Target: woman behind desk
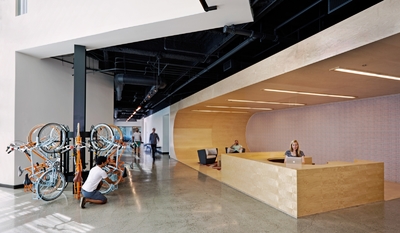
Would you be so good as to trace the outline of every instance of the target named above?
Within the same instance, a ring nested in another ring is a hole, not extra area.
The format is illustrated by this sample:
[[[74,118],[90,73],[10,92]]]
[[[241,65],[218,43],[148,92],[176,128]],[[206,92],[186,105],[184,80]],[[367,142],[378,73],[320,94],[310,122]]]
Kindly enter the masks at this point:
[[[303,164],[305,163],[305,159],[304,158],[305,154],[299,148],[299,144],[297,140],[293,140],[290,144],[290,150],[287,150],[285,153],[285,161],[284,161],[286,164],[286,158],[289,157],[300,157],[302,158],[302,162]]]

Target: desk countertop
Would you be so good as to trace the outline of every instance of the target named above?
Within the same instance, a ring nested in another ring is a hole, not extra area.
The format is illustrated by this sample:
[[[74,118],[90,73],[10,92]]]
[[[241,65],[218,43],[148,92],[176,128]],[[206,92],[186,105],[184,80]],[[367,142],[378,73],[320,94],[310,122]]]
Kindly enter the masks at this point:
[[[297,167],[286,167],[286,163],[272,162],[268,159],[285,159],[284,152],[247,152],[245,153],[240,153],[222,154],[227,156],[231,156],[248,160],[251,160],[264,163],[269,164],[276,166],[283,167],[290,169],[303,170],[316,169],[334,167],[351,166],[363,164],[374,163],[379,163],[381,162],[370,161],[364,160],[354,159],[354,162],[338,161],[330,161],[325,164],[311,165],[313,164],[303,164]],[[306,159],[312,157],[308,156],[305,156]],[[223,164],[223,158],[222,161]]]
[[[375,162],[355,159],[354,162],[334,161],[319,165],[312,165],[304,164],[299,167],[286,167],[286,164],[268,161],[268,159],[275,158],[284,158],[284,152],[245,152],[247,153],[225,154],[221,155],[222,168],[221,171],[221,181],[228,185],[241,191],[271,206],[296,218],[309,215],[383,200],[384,178],[384,167],[382,162]]]

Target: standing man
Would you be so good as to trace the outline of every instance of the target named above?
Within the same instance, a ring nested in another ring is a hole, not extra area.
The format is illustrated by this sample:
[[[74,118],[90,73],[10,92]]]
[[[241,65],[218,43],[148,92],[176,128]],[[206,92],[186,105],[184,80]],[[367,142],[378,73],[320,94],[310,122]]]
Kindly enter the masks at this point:
[[[96,160],[96,166],[91,169],[87,178],[82,187],[81,191],[83,196],[80,201],[80,207],[84,209],[87,202],[98,204],[105,204],[107,201],[107,199],[99,190],[102,184],[102,179],[104,179],[111,184],[115,184],[112,180],[108,178],[107,174],[102,168],[107,165],[106,160],[107,162],[107,157],[103,156],[98,156]]]
[[[151,148],[153,161],[153,163],[155,159],[155,155],[157,147],[157,142],[159,141],[159,137],[157,133],[155,133],[156,129],[154,128],[153,127],[152,132],[150,135],[149,141],[151,145]]]
[[[136,148],[137,150],[137,154],[140,158],[140,147],[142,139],[141,134],[139,131],[139,128],[137,128],[136,127],[135,132],[133,135],[134,148],[134,152],[136,155]]]

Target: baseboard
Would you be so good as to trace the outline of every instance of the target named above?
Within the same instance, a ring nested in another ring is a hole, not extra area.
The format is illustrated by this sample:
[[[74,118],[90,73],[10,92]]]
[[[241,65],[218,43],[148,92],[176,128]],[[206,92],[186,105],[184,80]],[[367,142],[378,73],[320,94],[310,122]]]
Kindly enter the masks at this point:
[[[23,184],[13,185],[1,184],[0,182],[0,187],[9,188],[13,189],[17,189],[24,188],[24,185]]]
[[[163,152],[160,150],[158,150],[162,148],[161,147],[157,147],[157,153],[162,154],[169,154],[169,152]]]

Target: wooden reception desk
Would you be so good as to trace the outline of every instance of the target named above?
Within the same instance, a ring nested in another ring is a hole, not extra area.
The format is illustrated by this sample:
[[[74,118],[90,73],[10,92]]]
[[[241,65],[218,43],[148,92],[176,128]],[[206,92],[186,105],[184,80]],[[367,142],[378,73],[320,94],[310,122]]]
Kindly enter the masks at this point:
[[[255,153],[229,154],[221,154],[221,161],[222,165],[221,174],[221,181],[226,184],[275,208],[296,218],[323,212],[380,201],[384,201],[384,166],[383,162],[377,162],[361,160],[354,160],[354,163],[346,162],[336,161],[321,165],[313,165],[305,164],[298,168],[288,167],[284,164],[271,162],[267,159],[276,158],[283,158],[284,152],[259,152]]]

